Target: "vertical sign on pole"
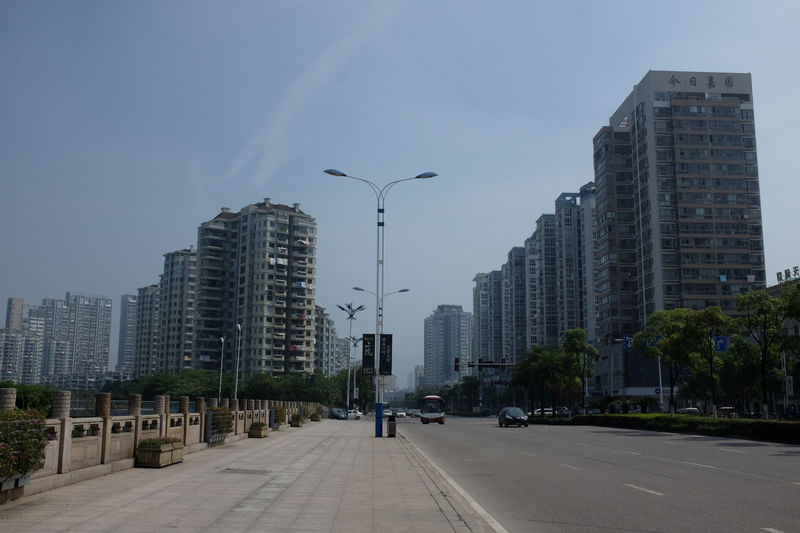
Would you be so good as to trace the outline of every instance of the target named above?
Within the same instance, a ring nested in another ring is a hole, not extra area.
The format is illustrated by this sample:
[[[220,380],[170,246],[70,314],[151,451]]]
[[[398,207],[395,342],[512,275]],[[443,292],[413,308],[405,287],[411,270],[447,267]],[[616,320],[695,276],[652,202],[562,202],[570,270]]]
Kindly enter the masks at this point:
[[[392,375],[392,334],[380,334],[380,364],[379,375]]]
[[[362,370],[364,375],[375,375],[375,335],[371,334],[363,334],[362,351]]]

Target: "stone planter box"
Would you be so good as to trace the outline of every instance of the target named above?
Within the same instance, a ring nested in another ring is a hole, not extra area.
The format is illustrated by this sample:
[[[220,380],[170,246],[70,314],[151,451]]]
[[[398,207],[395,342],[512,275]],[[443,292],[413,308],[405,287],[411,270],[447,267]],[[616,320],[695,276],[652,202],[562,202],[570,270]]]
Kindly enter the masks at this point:
[[[31,473],[27,471],[27,473],[0,480],[0,491],[7,491],[15,488],[19,488],[24,486],[28,484],[31,477]]]
[[[248,431],[248,436],[251,438],[264,438],[268,436],[269,429],[267,426],[257,427],[259,428],[250,427]]]
[[[136,467],[159,468],[183,461],[184,445],[178,441],[177,443],[169,443],[156,446],[138,447],[137,454],[135,465]]]

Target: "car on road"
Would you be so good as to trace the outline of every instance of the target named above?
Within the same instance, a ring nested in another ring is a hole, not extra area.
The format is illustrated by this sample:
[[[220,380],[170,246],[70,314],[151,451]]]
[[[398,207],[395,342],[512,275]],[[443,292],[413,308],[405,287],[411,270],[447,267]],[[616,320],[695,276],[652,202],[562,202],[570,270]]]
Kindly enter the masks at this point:
[[[358,420],[362,417],[362,413],[360,411],[356,410],[349,410],[348,413],[348,418]]]
[[[346,419],[346,413],[344,409],[340,408],[331,408],[329,412],[330,416],[330,418],[335,419],[343,420]]]
[[[395,416],[398,418],[406,418],[407,416],[406,412],[402,410],[399,410],[395,411]]]
[[[519,427],[523,426],[528,427],[528,416],[518,407],[504,407],[498,415],[498,422],[500,427],[507,427],[510,425],[516,425]]]

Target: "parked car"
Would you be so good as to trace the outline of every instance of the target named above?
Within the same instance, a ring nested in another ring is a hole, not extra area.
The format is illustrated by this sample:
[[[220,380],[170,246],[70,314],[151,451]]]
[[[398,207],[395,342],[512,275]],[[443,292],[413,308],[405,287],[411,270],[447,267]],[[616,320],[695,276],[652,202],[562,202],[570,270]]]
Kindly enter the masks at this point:
[[[399,418],[406,418],[407,416],[406,412],[402,410],[399,410],[395,411],[395,416]]]
[[[498,422],[500,427],[506,427],[510,425],[517,425],[518,427],[523,426],[528,427],[528,418],[522,410],[518,407],[504,407],[498,415]]]
[[[349,410],[348,413],[348,418],[359,420],[362,416],[361,412],[357,410]]]
[[[346,419],[346,414],[344,409],[340,408],[331,408],[329,412],[330,416],[330,418],[335,419],[343,420]]]

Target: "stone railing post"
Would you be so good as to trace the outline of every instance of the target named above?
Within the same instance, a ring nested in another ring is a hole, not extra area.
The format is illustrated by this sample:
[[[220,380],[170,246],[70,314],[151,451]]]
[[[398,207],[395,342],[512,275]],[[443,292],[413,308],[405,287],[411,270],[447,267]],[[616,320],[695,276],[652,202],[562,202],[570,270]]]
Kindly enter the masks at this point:
[[[109,462],[110,450],[111,424],[111,416],[110,412],[111,400],[111,393],[96,393],[95,412],[95,416],[102,418],[101,447],[101,464],[106,464]]]
[[[180,406],[180,411],[183,416],[183,441],[184,447],[187,443],[188,434],[189,416],[189,396],[182,396],[179,398]]]
[[[52,417],[60,420],[59,433],[59,452],[57,472],[60,474],[69,472],[70,467],[72,432],[72,424],[70,415],[71,399],[71,391],[56,390],[54,394],[52,405]]]
[[[130,394],[128,398],[128,415],[134,417],[134,442],[133,447],[135,455],[138,444],[141,438],[141,394]]]
[[[0,412],[5,411],[10,411],[16,407],[16,388],[0,388]]]
[[[200,414],[199,442],[205,442],[205,424],[206,426],[205,417],[205,413],[206,409],[204,397],[195,397],[195,408],[196,412]]]
[[[228,398],[225,398],[221,399],[221,407],[230,408],[230,402]]]
[[[167,430],[165,422],[166,418],[165,413],[165,396],[161,395],[154,395],[153,400],[153,414],[158,415],[159,417],[159,437],[165,437],[167,433],[166,432]]]

